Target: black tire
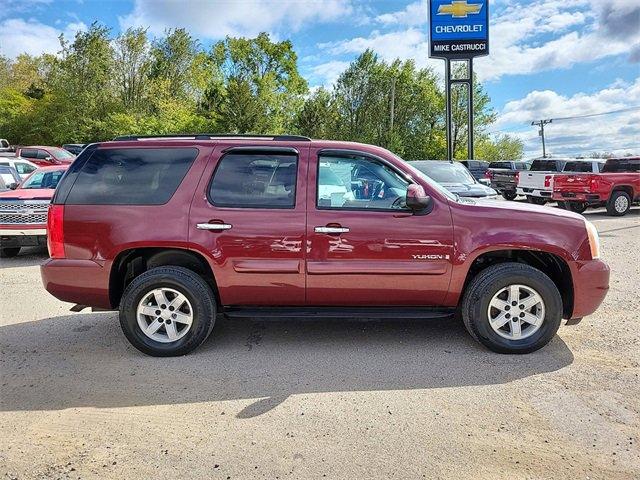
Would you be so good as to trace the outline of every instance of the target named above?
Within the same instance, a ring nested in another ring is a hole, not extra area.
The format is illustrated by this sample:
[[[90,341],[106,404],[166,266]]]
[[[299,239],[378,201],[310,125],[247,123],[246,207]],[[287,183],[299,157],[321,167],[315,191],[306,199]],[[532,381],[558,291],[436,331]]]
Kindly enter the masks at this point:
[[[21,249],[21,247],[7,247],[3,248],[0,248],[0,258],[9,258],[16,257],[19,253]]]
[[[588,208],[588,204],[586,202],[564,201],[558,201],[557,204],[558,207],[566,210],[581,214]]]
[[[509,354],[523,354],[535,351],[546,345],[555,335],[561,323],[563,307],[561,296],[556,286],[550,278],[539,270],[528,265],[516,263],[504,263],[489,267],[479,273],[470,283],[464,293],[461,309],[463,321],[471,336],[484,345],[495,352]],[[538,292],[545,304],[545,315],[542,326],[530,336],[523,339],[515,340],[505,338],[496,333],[490,325],[488,311],[490,302],[494,295],[507,286],[517,284],[528,286]]]
[[[515,192],[509,192],[503,191],[502,194],[503,198],[510,201],[515,200],[517,196],[517,193]]]
[[[631,199],[629,195],[623,191],[619,190],[613,192],[606,206],[608,214],[614,216],[622,216],[626,215],[629,211],[631,207]],[[626,208],[622,209],[616,208],[616,200],[621,199],[622,204],[626,199]]]
[[[128,285],[122,297],[119,310],[120,322],[123,332],[132,345],[142,352],[152,356],[163,357],[184,355],[192,351],[202,344],[209,336],[214,326],[216,314],[216,303],[213,291],[203,278],[192,271],[183,267],[173,266],[151,268],[137,277]],[[154,340],[146,335],[138,325],[137,316],[137,308],[139,303],[150,291],[161,287],[173,289],[183,294],[191,304],[193,318],[191,326],[184,336],[173,342],[165,343]]]
[[[545,205],[547,202],[547,200],[543,198],[530,196],[527,196],[527,199],[528,203],[534,204],[537,205]]]

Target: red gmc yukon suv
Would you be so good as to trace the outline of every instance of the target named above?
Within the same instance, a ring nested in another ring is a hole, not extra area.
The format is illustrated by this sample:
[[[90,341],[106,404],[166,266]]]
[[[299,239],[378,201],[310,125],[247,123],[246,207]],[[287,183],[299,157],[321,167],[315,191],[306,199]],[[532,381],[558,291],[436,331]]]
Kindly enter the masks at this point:
[[[232,317],[397,317],[452,318],[459,314],[471,335],[492,350],[504,353],[526,353],[539,349],[552,339],[564,318],[573,324],[596,310],[608,291],[609,269],[600,259],[598,234],[593,225],[574,212],[500,201],[462,199],[448,192],[395,155],[382,148],[355,143],[312,140],[294,136],[248,137],[213,135],[160,137],[125,137],[87,147],[64,175],[52,200],[48,220],[49,258],[41,268],[45,288],[60,300],[103,309],[119,309],[122,329],[134,347],[156,357],[187,354],[198,346],[211,334],[217,313]]]

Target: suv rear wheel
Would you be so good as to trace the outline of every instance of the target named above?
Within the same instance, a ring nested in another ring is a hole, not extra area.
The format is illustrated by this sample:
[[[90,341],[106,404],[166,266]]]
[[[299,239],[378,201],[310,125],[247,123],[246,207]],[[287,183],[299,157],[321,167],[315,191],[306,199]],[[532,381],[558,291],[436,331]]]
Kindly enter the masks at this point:
[[[129,284],[123,295],[120,306],[120,321],[123,332],[132,345],[144,353],[154,356],[175,356],[187,354],[203,343],[210,334],[213,328],[216,314],[216,303],[211,287],[198,275],[184,267],[159,267],[151,269],[137,277]]]
[[[516,263],[504,263],[483,269],[471,282],[464,293],[462,305],[462,317],[466,328],[475,339],[495,352],[520,354],[533,352],[541,348],[551,340],[560,326],[562,315],[562,301],[559,291],[551,279],[539,270],[527,265]]]
[[[630,210],[631,206],[631,198],[626,192],[618,190],[613,192],[606,206],[608,214],[614,216],[623,216]]]

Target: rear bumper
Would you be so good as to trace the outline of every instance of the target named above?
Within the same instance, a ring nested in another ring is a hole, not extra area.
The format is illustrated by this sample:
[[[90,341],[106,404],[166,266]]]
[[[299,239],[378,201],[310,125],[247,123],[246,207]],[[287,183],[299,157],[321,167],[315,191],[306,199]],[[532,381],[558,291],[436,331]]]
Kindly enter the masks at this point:
[[[517,194],[521,195],[537,197],[551,199],[552,195],[552,191],[548,190],[531,188],[525,187],[518,187],[516,190]]]
[[[43,284],[46,290],[55,297],[62,301],[106,309],[111,309],[109,294],[109,279],[110,269],[107,265],[103,265],[91,260],[49,259],[40,266]]]
[[[586,203],[599,203],[603,201],[598,194],[585,193],[579,192],[553,192],[552,197],[554,201],[570,201]]]
[[[608,293],[609,288],[610,270],[607,264],[600,260],[584,261],[576,262],[573,273],[574,295],[574,303],[573,312],[571,318],[574,319],[580,318],[594,313],[601,304]]]

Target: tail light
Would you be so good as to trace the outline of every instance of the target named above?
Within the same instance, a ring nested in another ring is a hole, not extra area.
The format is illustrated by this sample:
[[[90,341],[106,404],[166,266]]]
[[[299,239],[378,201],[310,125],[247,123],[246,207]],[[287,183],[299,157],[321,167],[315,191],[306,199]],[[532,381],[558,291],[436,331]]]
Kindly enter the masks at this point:
[[[515,176],[515,182],[518,183],[519,181],[520,172],[518,171],[516,171]]]
[[[591,179],[589,183],[589,189],[591,193],[594,193],[598,191],[599,187],[599,183],[597,177],[595,177]]]
[[[51,258],[65,258],[63,221],[64,213],[64,205],[52,204],[49,208],[47,223],[47,243],[49,254]]]
[[[552,176],[548,175],[546,175],[544,181],[544,186],[545,188],[549,188],[551,186],[551,182]]]
[[[485,178],[491,180],[493,176],[493,172],[487,170],[484,175]]]

